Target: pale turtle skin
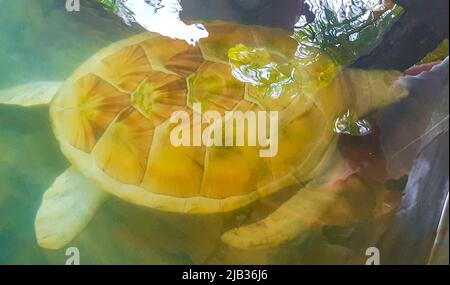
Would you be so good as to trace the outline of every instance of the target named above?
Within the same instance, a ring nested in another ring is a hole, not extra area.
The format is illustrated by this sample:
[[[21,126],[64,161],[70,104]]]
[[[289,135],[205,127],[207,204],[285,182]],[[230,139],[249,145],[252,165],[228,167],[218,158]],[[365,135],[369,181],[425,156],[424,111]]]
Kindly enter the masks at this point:
[[[397,80],[402,74],[395,71],[367,71],[337,68],[324,56],[320,56],[309,64],[295,61],[298,43],[284,30],[222,22],[205,24],[210,36],[193,46],[181,41],[151,33],[140,34],[113,44],[97,53],[83,64],[64,83],[52,82],[32,83],[0,92],[0,103],[29,106],[49,103],[53,129],[62,151],[72,166],[57,178],[45,194],[35,222],[37,241],[43,248],[58,249],[70,242],[88,223],[107,196],[111,194],[136,205],[167,211],[191,214],[208,214],[234,211],[260,199],[293,185],[299,185],[299,191],[262,221],[230,230],[221,237],[230,246],[243,249],[259,249],[276,246],[293,239],[302,231],[321,225],[352,222],[350,206],[341,200],[342,189],[333,184],[349,172],[336,153],[335,120],[349,109],[358,117],[399,100],[408,94]],[[273,157],[259,157],[259,147],[174,147],[169,140],[170,132],[174,126],[169,120],[171,113],[182,110],[192,113],[192,103],[202,103],[202,111],[214,110],[223,115],[225,111],[274,110],[279,111],[279,135],[278,154]],[[261,87],[236,77],[229,51],[239,45],[254,49],[263,49],[271,62],[292,68],[292,80],[282,88],[278,98],[267,96],[268,85]],[[321,217],[332,207],[340,208],[340,213],[325,219]],[[359,181],[352,181],[353,189],[363,189]]]

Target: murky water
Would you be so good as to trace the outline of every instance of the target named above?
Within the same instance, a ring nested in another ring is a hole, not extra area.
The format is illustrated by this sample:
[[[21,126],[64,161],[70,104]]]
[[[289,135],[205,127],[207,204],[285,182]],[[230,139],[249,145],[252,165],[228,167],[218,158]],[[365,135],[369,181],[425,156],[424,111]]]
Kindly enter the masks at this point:
[[[175,214],[136,206],[112,196],[100,209],[88,226],[69,245],[57,250],[47,250],[39,247],[35,237],[34,220],[44,192],[70,164],[61,152],[52,130],[47,106],[24,107],[0,105],[0,225],[0,264],[65,264],[65,248],[75,247],[80,251],[82,264],[210,264],[251,263],[274,264],[284,263],[299,264],[309,263],[320,264],[365,263],[365,249],[374,245],[389,225],[389,219],[399,204],[405,182],[405,176],[392,179],[386,169],[384,154],[379,143],[381,131],[376,123],[376,114],[360,120],[353,119],[350,111],[336,120],[336,131],[342,135],[337,148],[342,157],[357,173],[339,186],[350,190],[335,203],[350,203],[353,224],[326,223],[327,216],[333,216],[333,207],[325,210],[322,226],[303,233],[287,243],[265,250],[239,250],[225,245],[221,240],[221,235],[230,228],[254,222],[268,215],[295,194],[301,186],[295,185],[237,211],[222,214],[198,215]],[[310,0],[301,5],[296,1],[287,1],[282,5],[273,1],[175,1],[150,1],[146,4],[130,1],[106,10],[95,1],[87,1],[78,12],[67,12],[63,1],[53,0],[30,1],[26,0],[0,0],[0,90],[33,81],[63,81],[82,63],[99,50],[118,40],[140,33],[145,29],[185,41],[195,46],[199,39],[209,37],[202,20],[224,20],[286,29],[299,43],[297,60],[307,61],[312,53],[326,54],[336,67],[347,65],[369,48],[400,10],[388,1],[340,1]],[[282,82],[290,82],[281,65],[253,66],[251,61],[247,65],[259,79],[263,78],[272,95]],[[362,217],[374,203],[382,205],[367,217]],[[361,195],[358,187],[354,177],[361,181],[367,190]],[[238,70],[245,63],[229,58]],[[245,49],[246,55],[263,51]],[[130,17],[129,11],[134,11],[134,17]]]

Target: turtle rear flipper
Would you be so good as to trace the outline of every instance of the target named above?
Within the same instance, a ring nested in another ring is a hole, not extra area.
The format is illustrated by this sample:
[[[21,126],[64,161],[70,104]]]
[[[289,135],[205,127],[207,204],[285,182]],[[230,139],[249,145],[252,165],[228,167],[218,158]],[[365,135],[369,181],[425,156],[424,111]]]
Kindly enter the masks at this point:
[[[67,170],[57,178],[51,187],[44,194],[42,203],[37,213],[35,221],[35,227],[37,240],[40,246],[49,249],[59,249],[70,241],[87,225],[94,215],[96,211],[108,195],[92,181],[85,177],[72,167]]]
[[[232,229],[222,235],[222,240],[231,247],[247,250],[258,250],[270,248],[283,244],[303,235],[318,230],[327,225],[346,226],[368,221],[372,218],[376,206],[375,191],[363,183],[361,179],[343,163],[340,163],[339,169],[330,174],[310,182],[276,210],[264,219],[248,225]]]
[[[43,82],[34,82],[9,88],[4,90],[0,90],[0,104],[17,105],[25,106],[25,107],[38,105],[42,105],[49,104],[52,99],[57,92],[61,88],[62,82],[45,81]]]

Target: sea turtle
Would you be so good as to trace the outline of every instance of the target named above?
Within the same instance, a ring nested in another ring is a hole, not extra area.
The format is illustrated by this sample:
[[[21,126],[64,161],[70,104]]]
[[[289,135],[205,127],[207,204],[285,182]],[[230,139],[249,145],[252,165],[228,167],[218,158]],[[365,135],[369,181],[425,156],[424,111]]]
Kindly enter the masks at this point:
[[[160,210],[190,214],[207,214],[233,211],[289,186],[299,185],[297,192],[264,220],[227,231],[221,240],[234,247],[248,249],[271,247],[292,239],[304,228],[311,227],[329,208],[340,207],[339,211],[320,223],[334,223],[352,211],[345,202],[338,202],[342,191],[333,182],[342,173],[336,150],[336,119],[350,111],[357,118],[407,96],[406,89],[396,82],[401,73],[394,71],[368,71],[338,68],[325,56],[315,53],[307,58],[298,56],[298,44],[285,30],[223,22],[205,23],[209,36],[194,45],[152,33],[139,34],[113,44],[97,53],[84,63],[64,82],[35,82],[0,91],[0,103],[28,106],[49,103],[52,126],[62,151],[72,166],[59,176],[45,193],[35,221],[37,241],[43,248],[58,249],[71,241],[88,223],[107,196],[111,194],[131,203]],[[173,112],[183,110],[193,115],[193,103],[201,103],[202,110],[214,110],[222,115],[231,110],[278,111],[278,153],[272,157],[260,157],[258,146],[175,146],[169,141],[174,125],[169,118]],[[355,180],[352,187],[359,187]]]

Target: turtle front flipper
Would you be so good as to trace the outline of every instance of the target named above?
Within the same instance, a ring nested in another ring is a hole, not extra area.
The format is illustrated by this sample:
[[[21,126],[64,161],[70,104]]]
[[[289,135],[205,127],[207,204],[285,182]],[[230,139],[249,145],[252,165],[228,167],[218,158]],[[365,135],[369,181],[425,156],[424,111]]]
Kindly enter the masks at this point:
[[[51,81],[47,82],[34,82],[10,88],[4,90],[0,90],[0,104],[15,105],[27,106],[42,105],[48,104],[52,99],[62,85],[62,82],[54,82]]]
[[[108,195],[108,194],[93,182],[71,167],[58,177],[50,188],[44,194],[42,203],[37,213],[35,221],[35,227],[37,240],[40,246],[49,249],[58,249],[64,246],[80,233],[93,217],[96,211]]]
[[[275,211],[264,219],[252,224],[232,229],[222,235],[222,240],[227,244],[235,248],[249,250],[256,250],[274,247],[321,228],[326,225],[333,225],[346,226],[367,221],[374,217],[376,203],[376,191],[366,186],[356,174],[351,174],[348,178],[317,180],[309,183]]]

